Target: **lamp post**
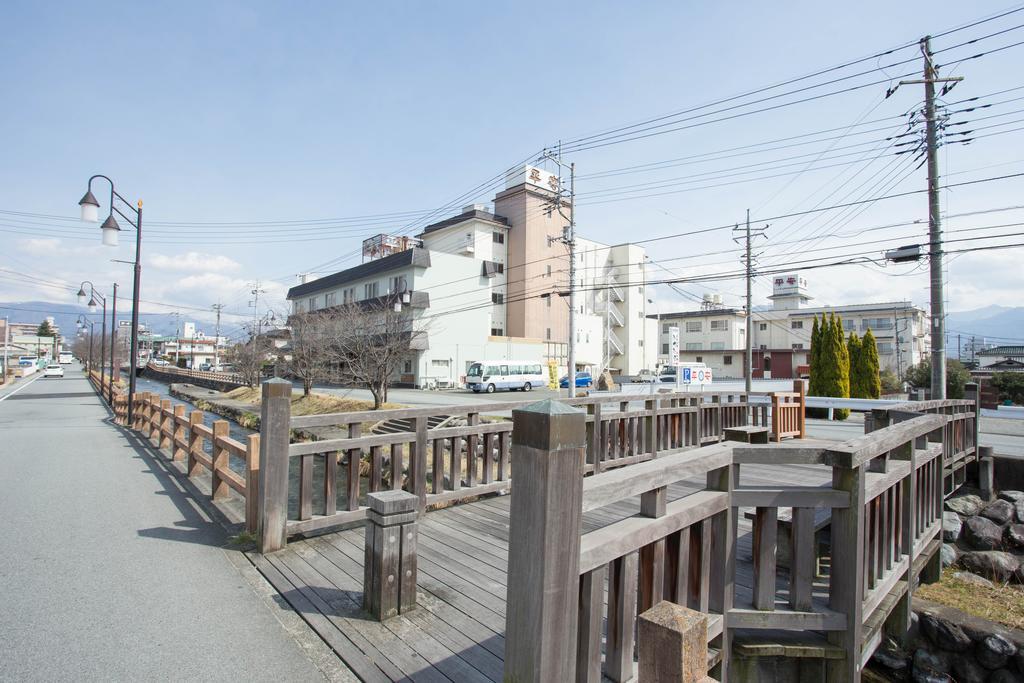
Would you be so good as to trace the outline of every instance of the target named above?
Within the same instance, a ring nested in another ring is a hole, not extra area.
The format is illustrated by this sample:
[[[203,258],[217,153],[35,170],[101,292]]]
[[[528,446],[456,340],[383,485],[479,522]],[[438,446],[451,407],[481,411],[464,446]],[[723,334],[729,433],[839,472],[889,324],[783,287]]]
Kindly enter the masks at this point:
[[[102,302],[103,311],[102,315],[101,336],[100,356],[101,390],[105,374],[105,368],[103,360],[103,352],[106,342],[106,300],[104,296],[96,292],[94,285],[91,281],[86,280],[81,283],[80,288],[77,294],[79,304],[86,304],[86,296],[90,297],[87,304],[90,313],[95,313],[97,308],[96,298],[98,297]],[[91,292],[87,295],[84,289],[85,285],[89,285]]]
[[[133,400],[136,384],[138,346],[138,327],[141,267],[141,253],[143,204],[140,199],[134,207],[116,191],[112,180],[106,176],[97,174],[89,178],[87,192],[79,202],[82,221],[99,222],[99,203],[91,191],[92,181],[100,177],[110,183],[110,213],[101,226],[103,244],[109,246],[117,246],[120,227],[114,217],[115,212],[136,229],[136,237],[133,280],[133,297],[130,344],[130,372],[127,402],[127,422],[131,425],[133,417]],[[115,203],[115,199],[120,200],[121,204],[134,216],[134,220],[119,209]]]
[[[117,324],[116,317],[117,291],[118,285],[114,282],[113,289],[110,341],[110,354],[111,376],[108,388],[108,400],[111,406],[113,406],[113,387],[115,382],[119,377],[119,373],[115,365],[116,335],[116,328]]]
[[[80,314],[76,321],[76,325],[80,332],[80,333],[84,333],[86,326],[89,326],[89,348],[86,365],[87,371],[91,370],[93,355],[93,345],[94,329],[95,321],[89,321],[85,314]]]

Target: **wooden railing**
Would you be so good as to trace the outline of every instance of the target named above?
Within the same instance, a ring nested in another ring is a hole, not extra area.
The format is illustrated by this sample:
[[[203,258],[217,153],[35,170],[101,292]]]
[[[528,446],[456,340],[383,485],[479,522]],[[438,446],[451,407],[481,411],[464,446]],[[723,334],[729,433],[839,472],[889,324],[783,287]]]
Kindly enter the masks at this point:
[[[291,389],[283,380],[272,380],[263,385],[281,384],[277,420],[267,421],[268,396],[264,393],[261,433],[267,444],[271,427],[285,433],[317,434],[318,440],[292,443],[274,460],[287,472],[292,461],[298,469],[298,503],[284,521],[286,535],[343,526],[366,518],[366,494],[387,489],[403,489],[420,497],[420,509],[509,490],[512,423],[502,418],[486,417],[525,405],[520,402],[341,413],[292,417],[284,394]],[[586,409],[586,473],[593,473],[652,460],[664,451],[694,448],[723,440],[725,428],[743,425],[769,425],[770,403],[752,405],[744,394],[647,393],[630,395],[599,395],[558,401]],[[404,421],[412,425],[406,432],[365,435],[364,430],[380,421]],[[430,418],[442,415],[461,421],[462,425],[430,426]],[[274,509],[290,510],[286,500],[272,505]],[[274,455],[266,453],[262,462],[269,468]],[[802,403],[790,403],[786,410],[802,409]]]
[[[203,411],[195,410],[187,413],[184,405],[172,406],[170,399],[161,399],[159,394],[143,392],[135,394],[133,429],[142,433],[155,448],[168,454],[173,462],[184,463],[189,477],[199,477],[208,471],[210,475],[211,496],[214,501],[230,498],[232,490],[245,501],[245,524],[248,531],[255,533],[258,522],[257,500],[258,496],[260,438],[258,434],[249,435],[245,444],[229,437],[230,422],[218,419],[210,426],[205,426]],[[232,456],[244,463],[244,477],[230,467]]]
[[[90,381],[105,403],[111,406],[116,424],[124,425],[127,421],[127,394],[124,390],[121,382],[115,380],[111,388],[111,378],[108,374],[102,376],[97,370],[90,370],[88,376]]]
[[[829,681],[855,681],[885,632],[903,637],[910,627],[910,599],[917,579],[935,580],[938,575],[945,452],[973,449],[949,423],[972,418],[953,401],[934,406],[924,406],[931,414],[893,411],[891,422],[869,434],[841,443],[794,441],[787,444],[747,445],[720,443],[691,450],[666,451],[657,458],[632,467],[598,473],[581,481],[578,495],[561,459],[576,441],[585,445],[587,435],[572,432],[566,415],[551,413],[538,425],[559,424],[549,451],[536,456],[536,436],[513,433],[513,472],[517,483],[512,492],[506,642],[506,678],[549,670],[579,681],[626,681],[632,677],[636,616],[663,599],[708,613],[709,671],[720,680],[728,679],[733,630],[819,631],[847,654],[845,658],[827,660]],[[823,486],[785,486],[742,485],[742,469],[755,465],[817,467],[830,484]],[[737,519],[744,508],[753,508],[753,587],[750,604],[735,604]],[[582,534],[582,515],[608,505],[638,496],[640,513]],[[569,642],[544,651],[534,634],[557,628],[567,608],[577,613],[576,648]],[[780,562],[778,542],[780,511],[791,513],[789,557]],[[668,486],[685,479],[698,490],[666,503]],[[526,571],[524,562],[533,567],[558,567],[562,578]],[[816,536],[820,518],[830,527],[829,542]],[[535,656],[552,657],[552,662],[524,667]],[[578,552],[577,563],[560,555]],[[516,468],[520,458],[526,458],[526,471]],[[819,567],[819,555],[828,555],[828,562]]]
[[[784,438],[794,437],[802,439],[806,437],[805,414],[805,387],[802,380],[795,380],[793,392],[776,392],[772,394],[771,403],[772,426],[771,431],[777,443]]]
[[[147,369],[156,372],[179,376],[183,378],[192,379],[201,379],[228,384],[235,384],[243,387],[246,383],[243,377],[236,373],[227,373],[180,368],[173,365],[156,365],[151,362],[147,364]]]

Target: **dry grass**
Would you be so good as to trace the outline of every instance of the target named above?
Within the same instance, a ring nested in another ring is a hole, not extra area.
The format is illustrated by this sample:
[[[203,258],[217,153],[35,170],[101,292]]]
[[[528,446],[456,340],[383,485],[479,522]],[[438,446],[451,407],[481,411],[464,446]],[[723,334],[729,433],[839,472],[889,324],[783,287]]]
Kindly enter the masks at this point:
[[[1024,629],[1024,589],[1011,584],[1003,585],[996,584],[993,588],[976,586],[953,578],[954,569],[948,568],[943,573],[942,578],[939,582],[922,586],[914,592],[916,596],[944,605],[956,608],[965,613],[986,619],[1019,629]]]
[[[292,416],[332,413],[366,411],[374,409],[372,401],[359,400],[316,393],[304,397],[300,390],[293,393],[292,402]],[[244,402],[256,406],[260,405],[261,395],[261,390],[257,388],[240,387],[224,395],[228,398]],[[381,409],[403,408],[400,404],[384,403]]]

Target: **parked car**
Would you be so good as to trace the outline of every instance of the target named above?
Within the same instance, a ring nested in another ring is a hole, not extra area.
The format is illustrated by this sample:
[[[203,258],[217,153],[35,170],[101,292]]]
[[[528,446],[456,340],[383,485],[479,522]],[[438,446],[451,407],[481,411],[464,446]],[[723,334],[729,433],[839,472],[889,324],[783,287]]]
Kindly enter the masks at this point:
[[[575,379],[575,384],[577,388],[589,388],[593,386],[593,378],[589,372],[577,372]],[[568,388],[568,376],[563,376],[559,381],[560,388]]]
[[[211,371],[211,370],[213,366],[209,363],[202,363],[204,364],[200,364],[199,369],[201,371]]]
[[[658,382],[658,375],[650,370],[644,369],[639,372],[639,374],[632,378],[632,381],[639,383],[654,383]]]
[[[149,362],[156,366],[168,366],[172,364],[169,361],[162,359],[154,359]]]
[[[55,363],[51,363],[45,368],[44,373],[44,377],[64,377],[64,370],[59,364]]]

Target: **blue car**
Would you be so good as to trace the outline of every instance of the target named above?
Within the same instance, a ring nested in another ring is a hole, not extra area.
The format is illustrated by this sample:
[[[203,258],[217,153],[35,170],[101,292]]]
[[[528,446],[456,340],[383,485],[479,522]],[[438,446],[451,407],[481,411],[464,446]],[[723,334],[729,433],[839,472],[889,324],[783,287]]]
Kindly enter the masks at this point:
[[[593,380],[591,374],[588,372],[577,372],[575,379],[575,384],[577,388],[590,388],[593,384]],[[559,384],[560,388],[568,388],[568,376],[564,376],[560,379]]]

